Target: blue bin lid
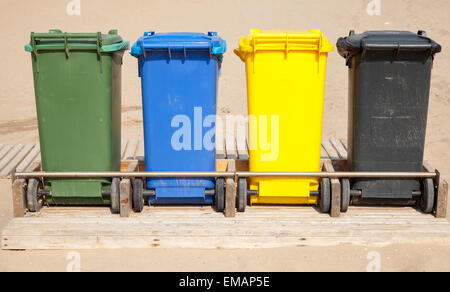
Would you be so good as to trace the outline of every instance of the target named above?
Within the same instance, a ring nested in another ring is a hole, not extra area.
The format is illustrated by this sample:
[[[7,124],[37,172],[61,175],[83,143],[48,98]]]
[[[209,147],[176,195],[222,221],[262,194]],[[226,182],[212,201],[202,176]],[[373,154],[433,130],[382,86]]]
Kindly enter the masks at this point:
[[[165,50],[169,51],[192,50],[203,50],[207,49],[210,50],[210,54],[221,58],[226,51],[226,41],[219,37],[216,32],[208,32],[207,34],[201,33],[156,33],[152,31],[150,32],[146,32],[133,46],[130,54],[136,57],[153,50]]]

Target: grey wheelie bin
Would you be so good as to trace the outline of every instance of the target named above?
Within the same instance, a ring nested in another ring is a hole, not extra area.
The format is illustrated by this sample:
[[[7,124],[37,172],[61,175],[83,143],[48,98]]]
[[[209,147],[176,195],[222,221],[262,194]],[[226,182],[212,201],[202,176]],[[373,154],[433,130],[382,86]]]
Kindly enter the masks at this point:
[[[349,70],[349,112],[348,135],[348,171],[422,172],[429,98],[431,73],[435,54],[441,52],[441,46],[426,36],[425,31],[419,31],[417,34],[405,31],[369,31],[362,34],[355,34],[352,30],[349,36],[338,40],[337,45],[339,54],[346,59]],[[349,204],[419,204],[426,213],[432,212],[435,199],[435,187],[432,179],[361,179],[342,180],[342,212],[346,211]]]

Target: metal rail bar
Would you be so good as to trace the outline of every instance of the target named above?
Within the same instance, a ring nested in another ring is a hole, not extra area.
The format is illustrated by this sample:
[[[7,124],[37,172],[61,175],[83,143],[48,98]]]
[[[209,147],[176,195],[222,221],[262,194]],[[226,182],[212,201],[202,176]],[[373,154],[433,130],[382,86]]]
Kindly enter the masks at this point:
[[[196,178],[198,177],[213,178],[222,177],[220,178],[257,177],[300,177],[331,178],[435,178],[437,173],[423,172],[34,172],[32,173],[15,173],[13,177],[20,178],[112,178],[116,177],[121,178],[133,178],[137,177],[146,178]]]
[[[421,172],[236,172],[236,177],[303,177],[330,178],[435,178],[437,173]]]

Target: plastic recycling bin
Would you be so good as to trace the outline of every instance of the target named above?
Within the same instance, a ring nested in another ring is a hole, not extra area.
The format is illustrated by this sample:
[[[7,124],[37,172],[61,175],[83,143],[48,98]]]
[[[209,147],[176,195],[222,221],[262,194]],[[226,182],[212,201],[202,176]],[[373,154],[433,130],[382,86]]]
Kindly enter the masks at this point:
[[[325,83],[328,53],[333,50],[332,44],[325,38],[320,30],[300,31],[261,31],[254,28],[248,36],[243,36],[239,42],[239,49],[234,51],[246,65],[248,99],[250,172],[320,172],[320,165]],[[320,203],[322,211],[328,212],[330,208],[330,183],[328,179],[320,180],[316,178],[252,178],[248,180],[242,178],[239,182],[238,210],[244,211],[248,195],[250,204],[309,204],[314,205]]]
[[[107,34],[95,33],[63,33],[59,30],[52,30],[48,33],[31,33],[31,42],[25,48],[32,56],[37,111],[43,170],[51,172],[82,171],[120,171],[121,147],[121,71],[123,52],[129,48],[129,42],[123,41],[114,29]],[[48,205],[111,205],[113,213],[119,213],[119,179],[55,179],[40,180],[32,179],[28,182],[27,201],[29,211],[39,211],[44,199]]]
[[[349,36],[338,40],[337,45],[339,53],[346,59],[349,70],[349,112],[348,135],[348,170],[356,171],[422,172],[431,74],[435,54],[441,51],[441,47],[422,31],[415,33],[404,31],[369,31],[362,34],[355,34],[352,30]],[[430,213],[434,204],[434,188],[432,179],[421,180],[417,179],[353,179],[343,181],[343,202],[342,210],[346,211],[351,198],[352,203],[393,203],[420,202],[424,211]],[[421,194],[420,198],[415,198],[414,194]],[[355,190],[357,195],[351,197]]]
[[[191,171],[216,171],[215,152],[215,141],[216,105],[218,82],[223,55],[226,50],[226,42],[214,32],[205,33],[164,33],[146,32],[132,48],[131,54],[138,58],[139,72],[142,83],[142,90],[146,170],[150,172]],[[141,179],[135,180],[133,203],[135,211],[142,211],[143,194],[150,204],[193,204],[204,205],[216,203],[218,211],[224,210],[224,179],[219,179],[216,184],[214,178],[147,178],[145,192],[141,190],[144,183]]]

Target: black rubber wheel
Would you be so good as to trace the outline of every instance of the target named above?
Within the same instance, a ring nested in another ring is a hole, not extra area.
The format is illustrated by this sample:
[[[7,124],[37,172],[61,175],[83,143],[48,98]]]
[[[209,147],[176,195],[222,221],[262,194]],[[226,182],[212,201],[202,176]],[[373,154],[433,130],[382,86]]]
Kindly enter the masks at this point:
[[[223,178],[217,178],[215,186],[215,208],[217,212],[223,212],[225,209],[225,179]]]
[[[424,179],[422,182],[422,194],[420,202],[420,206],[423,212],[427,214],[433,213],[432,212],[434,208],[435,196],[435,189],[433,179]]]
[[[331,184],[330,179],[326,178],[322,178],[320,182],[320,202],[319,207],[320,205],[320,211],[323,213],[329,213],[331,208]]]
[[[245,211],[247,204],[247,190],[248,192],[247,185],[247,179],[245,178],[240,178],[238,182],[238,190],[237,207],[237,211],[240,212],[245,212]]]
[[[144,189],[144,182],[142,178],[136,178],[134,179],[133,188],[133,211],[137,213],[141,213],[144,207],[144,199],[143,195]]]
[[[111,203],[111,212],[114,214],[120,214],[120,179],[118,178],[113,178],[111,186],[111,193],[110,197]]]
[[[39,190],[42,190],[42,184],[40,180],[39,179],[31,178],[33,179],[29,179],[27,189],[27,208],[29,212],[38,212],[40,211],[42,207],[44,202],[42,197],[39,197]]]
[[[342,213],[346,213],[348,210],[350,203],[351,195],[350,180],[348,179],[342,179],[341,184],[341,211]]]

